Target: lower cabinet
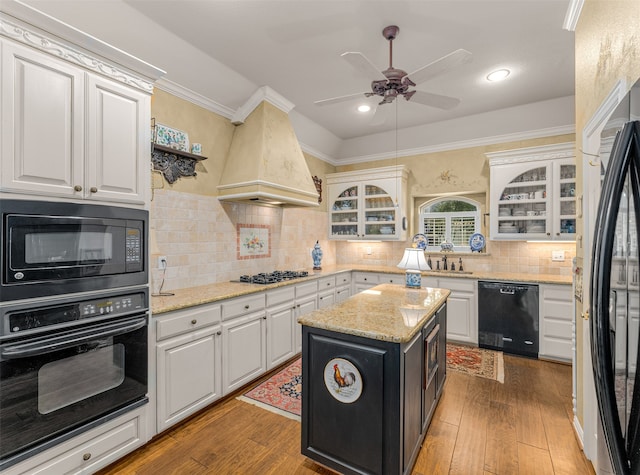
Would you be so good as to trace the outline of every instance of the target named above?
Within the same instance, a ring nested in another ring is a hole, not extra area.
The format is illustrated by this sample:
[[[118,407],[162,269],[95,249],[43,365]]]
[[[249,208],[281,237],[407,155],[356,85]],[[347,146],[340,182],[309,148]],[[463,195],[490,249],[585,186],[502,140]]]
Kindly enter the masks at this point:
[[[201,409],[221,397],[222,393],[221,342],[222,329],[220,323],[220,305],[206,305],[201,307],[175,312],[156,318],[156,337],[158,341],[156,345],[157,431],[161,431]]]
[[[151,437],[147,430],[148,405],[129,412],[43,452],[37,454],[23,462],[2,471],[2,475],[36,475],[93,473],[110,464],[141,446]]]
[[[296,298],[296,311],[294,323],[295,327],[295,349],[296,353],[300,353],[302,350],[302,325],[296,322],[298,318],[315,310],[318,309],[317,294],[313,294]]]
[[[274,368],[294,356],[296,352],[295,341],[296,309],[294,302],[295,292],[295,286],[288,286],[266,292],[266,302],[267,308],[266,312],[267,318],[266,328],[267,342],[266,346],[267,352],[267,370]]]
[[[461,278],[429,277],[423,278],[423,286],[448,289],[452,292],[447,301],[447,326],[446,331],[447,339],[453,341],[461,342],[473,345],[478,345],[477,287],[477,281],[473,279]]]
[[[236,318],[222,324],[223,394],[228,394],[261,375],[266,371],[267,365],[266,312],[263,310],[247,316]]]
[[[571,285],[562,285],[540,284],[539,289],[540,294],[539,337],[539,357],[542,358],[568,362],[572,360],[573,354],[573,324],[574,312],[572,290]]]

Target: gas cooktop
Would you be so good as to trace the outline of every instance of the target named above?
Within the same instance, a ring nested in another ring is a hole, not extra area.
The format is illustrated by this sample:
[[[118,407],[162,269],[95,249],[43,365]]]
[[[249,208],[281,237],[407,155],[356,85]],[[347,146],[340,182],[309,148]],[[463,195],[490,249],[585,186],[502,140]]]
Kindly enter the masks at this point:
[[[244,275],[240,276],[239,282],[259,284],[269,284],[276,283],[288,280],[291,280],[308,276],[308,271],[292,271],[288,270],[286,271],[275,271],[268,273],[261,273],[254,275]]]

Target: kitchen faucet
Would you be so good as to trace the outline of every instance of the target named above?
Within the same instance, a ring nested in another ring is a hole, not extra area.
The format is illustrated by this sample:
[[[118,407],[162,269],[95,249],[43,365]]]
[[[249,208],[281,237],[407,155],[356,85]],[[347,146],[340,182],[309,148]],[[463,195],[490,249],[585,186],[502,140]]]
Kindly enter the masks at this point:
[[[442,259],[443,263],[443,270],[448,270],[447,263],[447,257],[445,256],[444,255]]]

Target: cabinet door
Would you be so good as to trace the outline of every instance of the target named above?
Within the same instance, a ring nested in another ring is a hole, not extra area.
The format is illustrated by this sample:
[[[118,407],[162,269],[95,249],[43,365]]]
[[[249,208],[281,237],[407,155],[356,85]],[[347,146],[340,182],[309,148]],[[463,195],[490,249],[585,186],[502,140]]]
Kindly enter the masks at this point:
[[[574,240],[576,229],[576,199],[575,195],[576,181],[576,168],[574,159],[565,159],[555,161],[553,165],[553,174],[554,178],[552,198],[554,212],[553,227],[552,231],[553,235],[553,239],[566,240]]]
[[[539,357],[556,360],[571,361],[573,356],[572,344],[573,320],[573,299],[570,285],[539,285],[540,299],[539,348]],[[626,301],[621,304],[626,310]],[[617,305],[621,303],[616,301]],[[618,343],[618,337],[615,342]]]
[[[317,309],[317,296],[313,295],[305,298],[296,300],[296,319],[301,316],[308,314]],[[302,325],[301,325],[295,321],[295,345],[296,353],[302,352]]]
[[[292,302],[273,308],[267,309],[267,370],[272,369],[290,358],[296,353],[295,348],[295,337],[294,332],[295,308]]]
[[[364,232],[359,228],[360,218],[359,211],[360,205],[358,185],[343,185],[339,186],[331,186],[330,191],[329,201],[331,208],[330,215],[330,238],[339,239],[347,239],[359,237]]]
[[[447,338],[451,340],[477,345],[478,341],[477,308],[477,283],[475,280],[463,279],[454,279],[440,278],[438,280],[437,287],[449,289],[451,293],[447,301],[447,326],[446,330]]]
[[[363,225],[365,238],[386,239],[396,239],[399,235],[402,227],[401,218],[395,205],[397,200],[398,186],[393,180],[379,180],[381,181],[362,184],[363,206]]]
[[[335,292],[335,299],[336,303],[342,302],[348,299],[351,295],[351,287],[349,286],[342,286],[344,287],[337,288]]]
[[[231,320],[223,324],[223,339],[222,343],[223,353],[223,394],[228,394],[266,372],[266,315],[263,311],[252,315]]]
[[[88,143],[86,196],[90,199],[126,202],[144,204],[149,181],[148,177],[150,149],[150,99],[146,94],[98,76],[88,74],[88,108],[87,117]]]
[[[322,293],[320,293],[318,297],[318,308],[325,308],[330,306],[334,304],[335,302],[335,294],[333,290]]]
[[[422,422],[423,390],[423,363],[424,359],[423,354],[423,345],[422,332],[419,332],[403,351],[404,384],[403,393],[404,397],[403,414],[404,419],[403,424],[404,429],[403,436],[403,473],[409,468],[415,457],[417,452],[420,448],[418,442],[421,436],[423,423]]]
[[[552,185],[552,170],[551,163],[528,162],[491,167],[491,239],[500,239],[522,240],[531,239],[549,239],[551,233],[553,208],[551,203]]]
[[[8,41],[3,41],[1,98],[2,110],[1,139],[1,186],[3,191],[12,191],[44,195],[52,195],[68,197],[82,197],[84,132],[84,72],[67,63]],[[78,192],[73,187],[80,187]]]
[[[221,367],[220,326],[214,327],[173,338],[157,344],[157,417],[158,431],[161,431],[196,411],[206,406],[221,396]]]

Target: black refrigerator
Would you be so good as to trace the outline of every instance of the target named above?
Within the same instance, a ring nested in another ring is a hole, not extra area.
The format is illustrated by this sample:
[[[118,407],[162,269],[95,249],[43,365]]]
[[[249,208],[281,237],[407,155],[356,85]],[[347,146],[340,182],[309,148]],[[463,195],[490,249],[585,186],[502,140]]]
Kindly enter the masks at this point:
[[[603,174],[601,193],[594,230],[590,289],[591,345],[594,379],[602,432],[613,471],[617,474],[640,474],[640,382],[637,378],[639,364],[638,343],[640,332],[640,288],[638,272],[638,246],[639,238],[636,216],[640,215],[640,120],[618,122],[615,134],[608,137],[602,136],[603,142],[614,137],[612,147],[601,158]]]

